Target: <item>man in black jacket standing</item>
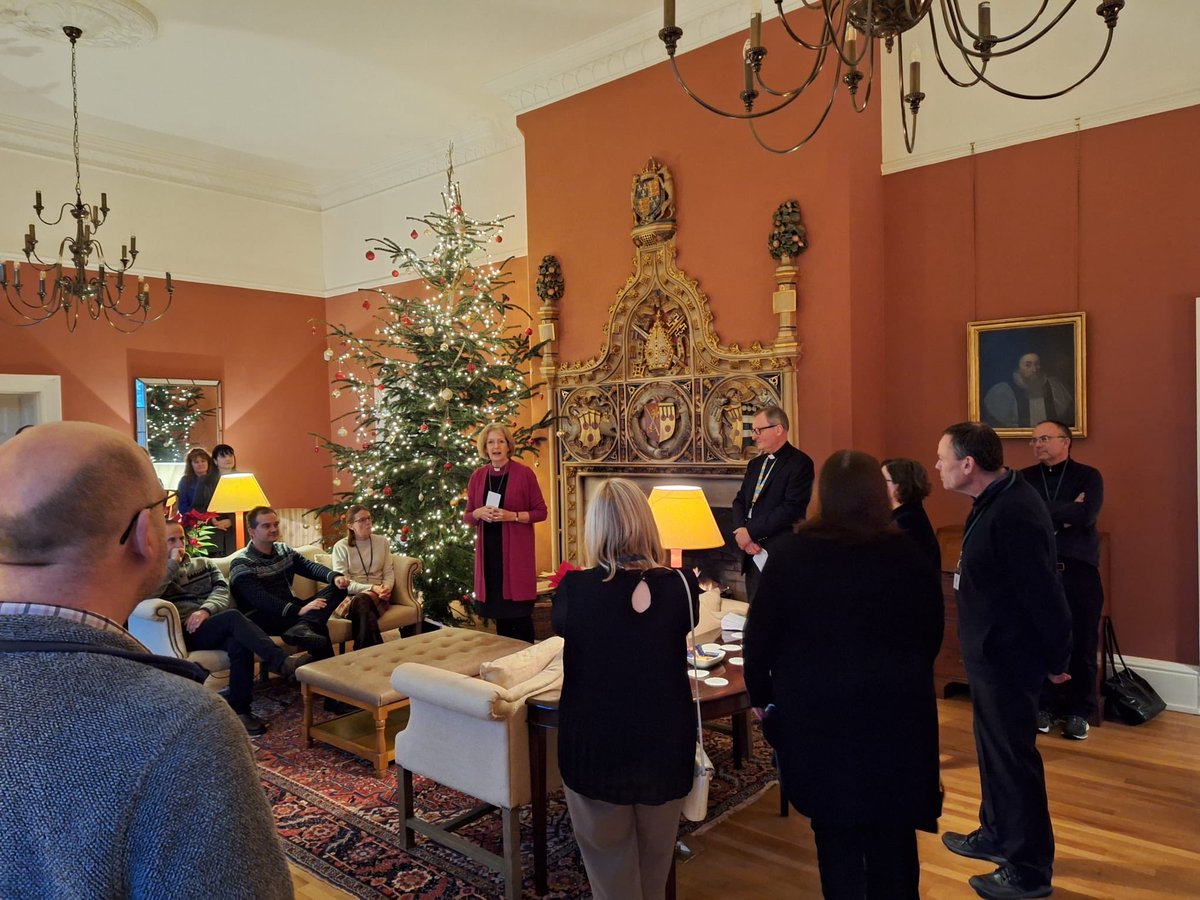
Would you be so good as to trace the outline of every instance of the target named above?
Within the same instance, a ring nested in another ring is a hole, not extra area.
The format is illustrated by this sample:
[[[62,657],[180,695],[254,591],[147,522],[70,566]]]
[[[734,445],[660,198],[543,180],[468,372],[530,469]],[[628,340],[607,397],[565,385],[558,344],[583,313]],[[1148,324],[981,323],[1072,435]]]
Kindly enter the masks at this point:
[[[732,506],[732,523],[736,542],[744,554],[742,567],[746,582],[747,601],[754,599],[771,540],[781,534],[790,533],[796,522],[805,518],[814,480],[814,467],[811,458],[788,442],[789,421],[786,412],[778,406],[770,405],[761,409],[752,420],[752,436],[761,453],[748,463],[742,484]]]
[[[967,835],[945,832],[942,843],[958,855],[987,860],[1000,865],[992,874],[971,876],[969,884],[984,898],[1030,898],[1050,895],[1054,849],[1042,761],[1036,747],[1038,697],[1043,680],[1065,681],[1071,634],[1070,615],[1057,571],[1053,527],[1044,502],[1016,471],[1003,467],[1003,448],[994,430],[980,423],[960,423],[947,429],[939,442],[937,467],[945,488],[975,498],[965,527],[955,579],[962,653],[973,701],[973,722],[981,784],[980,828]]]
[[[1103,605],[1103,590],[1099,573],[1100,543],[1096,525],[1103,502],[1103,478],[1097,469],[1070,458],[1072,442],[1069,426],[1056,420],[1044,420],[1035,426],[1030,443],[1038,463],[1022,470],[1022,476],[1040,494],[1049,511],[1055,531],[1058,566],[1073,622],[1070,680],[1063,685],[1043,684],[1037,730],[1048,733],[1058,712],[1063,716],[1063,737],[1083,741],[1089,734],[1088,720],[1097,710],[1097,689],[1099,626]]]

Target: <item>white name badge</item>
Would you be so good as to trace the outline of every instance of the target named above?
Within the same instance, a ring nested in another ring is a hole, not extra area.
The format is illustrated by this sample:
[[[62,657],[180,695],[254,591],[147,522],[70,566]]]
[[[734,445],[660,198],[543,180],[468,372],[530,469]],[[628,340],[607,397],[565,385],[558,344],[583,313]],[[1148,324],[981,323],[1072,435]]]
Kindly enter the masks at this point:
[[[501,496],[498,492],[490,491],[486,494],[485,506],[498,508],[501,502]]]
[[[953,582],[953,587],[956,591],[959,589],[960,573],[956,571],[954,575]]]

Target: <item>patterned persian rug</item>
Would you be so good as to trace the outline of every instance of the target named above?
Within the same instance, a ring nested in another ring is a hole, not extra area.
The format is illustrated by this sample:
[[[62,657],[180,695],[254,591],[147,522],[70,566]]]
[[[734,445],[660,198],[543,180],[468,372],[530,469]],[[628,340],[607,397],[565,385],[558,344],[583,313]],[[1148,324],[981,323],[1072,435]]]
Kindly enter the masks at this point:
[[[256,694],[253,712],[269,722],[270,731],[254,741],[262,781],[291,861],[357,898],[495,898],[504,894],[500,875],[419,835],[412,852],[401,848],[394,766],[386,780],[376,779],[371,763],[319,742],[304,750],[299,732],[303,707],[297,687],[276,685]],[[732,768],[730,737],[707,731],[706,748],[718,769],[710,793],[710,815],[706,823],[681,825],[681,836],[708,825],[750,802],[775,781],[770,752],[756,728],[754,753],[739,772]],[[573,839],[569,818],[561,791],[551,795],[548,812],[548,880],[551,898],[590,897],[586,874]],[[442,822],[476,805],[474,799],[416,775],[416,808],[423,818]],[[499,816],[489,814],[458,832],[497,853],[501,850]],[[530,809],[524,808],[521,817],[525,897],[533,897]]]

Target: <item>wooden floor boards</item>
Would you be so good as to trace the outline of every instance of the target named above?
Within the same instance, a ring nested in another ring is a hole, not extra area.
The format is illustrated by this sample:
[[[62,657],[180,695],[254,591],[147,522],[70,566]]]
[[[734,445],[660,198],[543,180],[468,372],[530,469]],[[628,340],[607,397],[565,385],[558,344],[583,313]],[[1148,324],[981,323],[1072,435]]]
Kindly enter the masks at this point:
[[[1114,900],[1193,900],[1200,897],[1200,717],[1168,712],[1143,727],[1133,728],[1114,723],[1093,729],[1087,742],[1067,741],[1055,733],[1038,738],[1045,765],[1057,846],[1055,899],[1110,898]],[[820,898],[815,852],[807,820],[793,812],[787,819],[778,817],[778,793],[775,789],[688,843],[696,856],[678,867],[679,897],[688,900]],[[945,809],[940,823],[942,830],[969,831],[976,825],[979,787],[970,722],[970,704],[964,697],[939,701]],[[991,869],[990,864],[956,857],[943,848],[937,835],[920,834],[922,869],[921,895],[928,900],[961,900],[975,896],[965,879]],[[305,900],[322,900],[349,896],[293,867],[297,896]]]

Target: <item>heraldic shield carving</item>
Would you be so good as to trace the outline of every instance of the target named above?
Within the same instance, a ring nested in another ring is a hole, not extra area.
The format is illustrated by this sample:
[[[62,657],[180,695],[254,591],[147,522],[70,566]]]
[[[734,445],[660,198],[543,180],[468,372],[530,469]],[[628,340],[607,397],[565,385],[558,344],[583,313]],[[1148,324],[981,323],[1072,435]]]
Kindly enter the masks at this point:
[[[696,282],[675,266],[675,186],[669,169],[652,159],[633,179],[631,198],[635,250],[634,269],[611,306],[600,353],[585,361],[564,363],[546,372],[559,424],[555,454],[555,504],[559,535],[558,559],[580,561],[585,480],[611,476],[740,479],[746,462],[755,452],[749,425],[757,408],[774,403],[794,414],[794,341],[785,345],[753,343],[748,349],[722,344],[712,328],[713,316],[707,299]]]

